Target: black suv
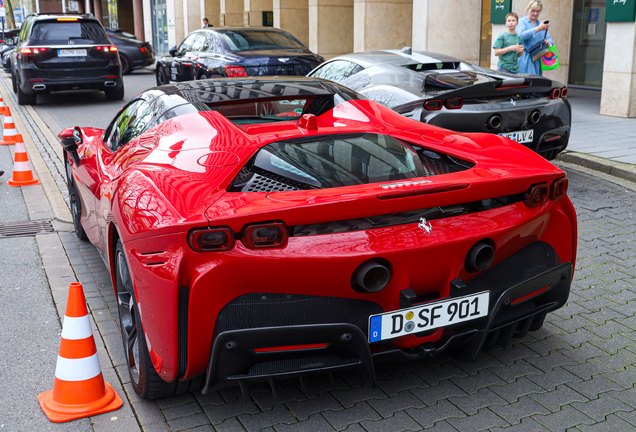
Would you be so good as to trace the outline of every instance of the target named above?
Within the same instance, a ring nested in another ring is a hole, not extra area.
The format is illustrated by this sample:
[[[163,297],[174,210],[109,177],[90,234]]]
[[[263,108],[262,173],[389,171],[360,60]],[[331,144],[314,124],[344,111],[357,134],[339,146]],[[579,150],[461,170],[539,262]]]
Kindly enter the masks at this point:
[[[121,69],[121,65],[116,46],[112,44],[99,21],[89,14],[31,14],[23,22],[16,47],[15,57],[12,62],[12,81],[20,105],[36,105],[36,94],[60,90],[92,89],[103,90],[108,100],[121,100],[124,96],[124,87]]]

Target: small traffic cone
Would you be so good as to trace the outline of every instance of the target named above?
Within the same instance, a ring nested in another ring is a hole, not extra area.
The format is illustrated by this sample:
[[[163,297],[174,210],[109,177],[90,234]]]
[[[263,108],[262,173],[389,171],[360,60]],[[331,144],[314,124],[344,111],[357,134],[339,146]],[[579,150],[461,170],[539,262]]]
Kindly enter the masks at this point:
[[[14,161],[13,176],[6,182],[13,187],[35,185],[40,184],[39,180],[33,176],[30,164],[22,136],[21,134],[16,134],[16,140],[15,157]]]
[[[0,115],[4,115],[5,113],[5,105],[1,93],[0,95]]]
[[[9,107],[5,106],[4,118],[3,139],[0,143],[0,145],[11,145],[15,144],[16,137],[17,133],[14,122]]]
[[[60,423],[104,413],[118,409],[123,405],[123,401],[115,391],[103,378],[81,283],[76,282],[70,284],[58,358],[56,368],[53,390],[46,391],[38,395],[38,401],[43,411],[50,421]]]

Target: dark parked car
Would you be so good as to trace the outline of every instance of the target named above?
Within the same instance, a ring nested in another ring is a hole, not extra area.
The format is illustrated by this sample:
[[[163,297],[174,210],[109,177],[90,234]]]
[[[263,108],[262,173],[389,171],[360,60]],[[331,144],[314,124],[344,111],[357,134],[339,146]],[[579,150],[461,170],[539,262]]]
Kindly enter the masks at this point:
[[[405,47],[404,49],[357,53],[336,57],[321,65],[308,75],[338,82],[408,117],[427,123],[461,132],[485,132],[499,134],[523,144],[548,159],[553,159],[566,148],[570,136],[571,108],[566,96],[567,89],[563,84],[538,75],[518,76],[479,67],[456,58],[430,52],[417,52]]]
[[[0,32],[0,55],[1,55],[10,50],[15,46],[15,38],[19,35],[19,30],[5,30]]]
[[[11,61],[12,55],[15,51],[15,47],[12,47],[14,48],[8,50],[3,53],[2,54],[2,66],[4,71],[8,73],[12,72],[11,71]]]
[[[157,86],[168,83],[210,78],[255,76],[262,75],[297,75],[304,76],[324,60],[321,56],[314,54],[288,32],[278,29],[268,27],[232,28],[226,27],[221,29],[207,28],[195,31],[189,34],[180,45],[178,49],[174,46],[170,51],[171,55],[158,59],[156,73]]]
[[[135,35],[125,32],[121,29],[105,28],[107,34],[110,39],[118,49],[120,59],[122,68],[122,74],[128,74],[133,70],[154,64],[155,60],[154,52],[150,43],[139,41]]]
[[[124,86],[121,70],[121,65],[116,46],[112,44],[99,21],[89,14],[32,14],[25,19],[16,47],[16,53],[12,58],[12,78],[19,105],[36,104],[36,94],[60,90],[95,89],[104,91],[108,100],[121,100],[124,96]]]
[[[15,41],[19,33],[19,30],[5,30],[0,33],[0,55],[2,58],[2,65],[5,72],[10,72],[10,51],[15,48]]]

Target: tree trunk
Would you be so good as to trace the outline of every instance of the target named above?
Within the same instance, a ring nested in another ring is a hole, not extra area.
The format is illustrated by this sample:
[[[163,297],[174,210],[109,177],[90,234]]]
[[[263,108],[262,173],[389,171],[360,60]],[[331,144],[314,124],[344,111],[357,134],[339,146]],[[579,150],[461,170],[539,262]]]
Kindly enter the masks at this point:
[[[5,3],[4,10],[5,8],[6,18],[6,25],[7,29],[16,29],[13,11],[13,6],[12,6],[10,1],[6,0]]]

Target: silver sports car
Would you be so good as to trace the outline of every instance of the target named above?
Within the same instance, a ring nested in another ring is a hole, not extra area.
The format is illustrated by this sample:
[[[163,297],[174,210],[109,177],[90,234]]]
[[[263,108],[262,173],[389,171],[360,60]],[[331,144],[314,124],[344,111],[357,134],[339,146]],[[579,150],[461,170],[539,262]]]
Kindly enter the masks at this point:
[[[571,106],[567,99],[567,89],[563,84],[538,75],[515,75],[483,68],[452,57],[430,52],[418,52],[405,48],[400,50],[376,51],[350,54],[337,57],[323,63],[311,72],[307,76],[329,79],[344,85],[406,116],[431,124],[460,132],[486,132],[500,134],[527,146],[547,159],[553,159],[566,148],[570,136]]]

